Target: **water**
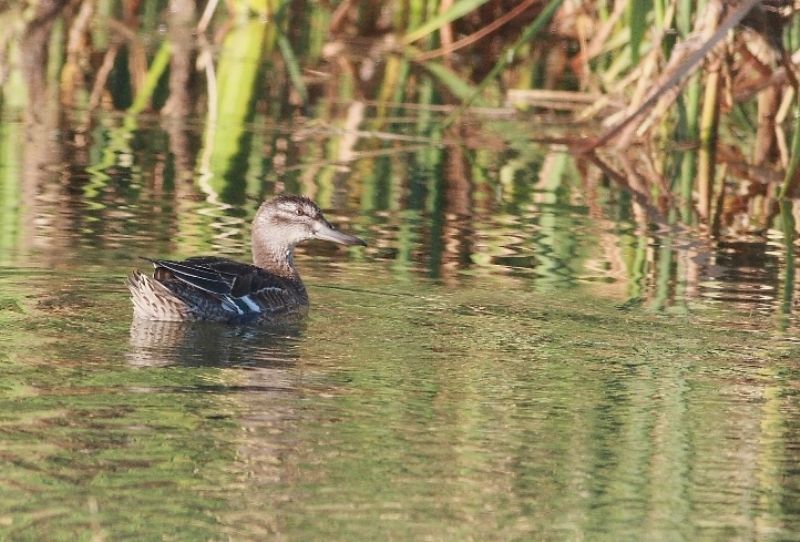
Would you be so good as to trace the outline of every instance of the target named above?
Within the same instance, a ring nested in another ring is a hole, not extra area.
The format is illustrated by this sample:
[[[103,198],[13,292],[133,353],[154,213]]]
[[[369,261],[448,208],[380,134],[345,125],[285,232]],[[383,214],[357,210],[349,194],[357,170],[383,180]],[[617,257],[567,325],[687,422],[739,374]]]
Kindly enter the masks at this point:
[[[791,248],[778,228],[715,240],[684,230],[643,228],[626,193],[602,184],[591,194],[578,181],[572,156],[515,140],[502,152],[447,146],[369,155],[340,164],[324,153],[351,135],[332,132],[293,142],[291,127],[253,122],[247,147],[235,159],[240,176],[186,177],[174,139],[153,119],[125,133],[123,118],[101,115],[86,124],[71,120],[35,139],[28,124],[14,117],[2,123],[0,281],[0,538],[13,540],[224,539],[362,540],[689,539],[793,539],[800,536],[800,412]],[[123,277],[134,267],[147,267],[137,256],[185,256],[210,252],[248,259],[248,223],[261,199],[281,190],[306,193],[321,202],[331,221],[369,241],[368,249],[309,244],[296,257],[313,304],[307,321],[273,329],[133,322]],[[202,140],[199,122],[184,129],[189,140]],[[380,141],[364,135],[363,146],[380,149]]]

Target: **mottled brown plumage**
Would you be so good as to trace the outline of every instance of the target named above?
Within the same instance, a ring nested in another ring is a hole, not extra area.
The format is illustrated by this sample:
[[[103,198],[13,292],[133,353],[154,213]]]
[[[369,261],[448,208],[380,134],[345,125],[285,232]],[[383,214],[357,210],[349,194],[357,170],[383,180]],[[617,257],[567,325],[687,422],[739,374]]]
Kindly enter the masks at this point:
[[[152,277],[135,270],[128,278],[128,286],[132,296],[135,317],[148,320],[185,321],[205,320],[232,323],[263,321],[304,313],[309,305],[307,293],[293,262],[293,249],[299,242],[314,238],[350,245],[365,244],[361,239],[337,231],[327,222],[316,204],[306,197],[283,195],[263,203],[256,215],[252,227],[252,251],[255,265],[212,256],[193,257],[183,261],[153,260],[154,272]]]

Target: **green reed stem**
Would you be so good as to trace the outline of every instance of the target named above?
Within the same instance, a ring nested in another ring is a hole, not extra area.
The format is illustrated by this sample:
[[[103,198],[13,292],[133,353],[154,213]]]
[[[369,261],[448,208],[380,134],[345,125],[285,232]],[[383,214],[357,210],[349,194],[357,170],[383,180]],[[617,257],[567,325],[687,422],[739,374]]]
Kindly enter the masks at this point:
[[[403,37],[402,44],[407,45],[441,28],[451,22],[475,10],[489,0],[458,0],[445,12],[429,19],[419,27],[410,32]]]
[[[657,274],[655,278],[656,288],[653,304],[655,310],[660,311],[666,308],[670,293],[670,287],[673,282],[672,278],[674,253],[673,244],[673,238],[671,234],[662,240],[662,244],[657,251],[658,255]]]
[[[290,43],[283,31],[277,30],[277,43],[284,61],[289,78],[292,84],[302,101],[303,107],[307,106],[309,99],[308,91],[302,76],[302,69],[299,63]]]
[[[648,27],[647,20],[647,16],[650,6],[650,2],[643,0],[632,0],[628,3],[627,16],[627,21],[629,32],[629,48],[631,55],[631,63],[636,64],[639,60],[641,47],[645,33]]]
[[[781,312],[787,314],[792,312],[792,304],[794,288],[795,274],[794,244],[795,230],[795,224],[794,217],[792,213],[794,203],[786,199],[781,199],[779,202],[781,223],[783,234],[783,241],[785,252],[785,262],[783,292],[781,303]]]
[[[698,178],[699,206],[701,215],[704,220],[710,220],[711,201],[713,189],[715,166],[716,147],[719,112],[719,92],[721,77],[719,60],[710,67],[707,77],[703,103],[700,127],[700,147],[698,159]]]
[[[9,264],[7,258],[13,247],[18,246],[18,240],[20,236],[21,212],[23,200],[22,187],[20,180],[20,154],[18,150],[24,143],[24,133],[21,124],[17,123],[5,122],[0,127],[0,162],[5,167],[0,167],[0,263]]]
[[[788,37],[788,46],[785,48],[790,51],[794,51],[798,49],[798,45],[800,44],[800,17],[792,17],[789,28]]]
[[[800,97],[795,97],[795,121],[793,131],[789,163],[787,167],[779,194],[779,199],[785,199],[793,192],[798,182],[797,173],[798,164],[800,164],[800,111],[798,111]]]
[[[678,0],[676,11],[676,26],[682,37],[686,37],[691,31],[692,21],[695,11],[695,0]]]
[[[699,138],[699,125],[702,81],[699,74],[694,74],[688,81],[684,95],[684,100],[678,103],[684,114],[681,138],[695,143]],[[681,218],[683,223],[690,224],[692,220],[693,202],[693,194],[697,169],[697,151],[691,150],[682,153],[680,173]],[[700,10],[704,1],[698,4],[693,0],[679,0],[677,5],[675,25],[682,39],[689,37],[692,30],[692,19],[696,12]]]
[[[148,106],[160,79],[169,65],[171,54],[171,45],[168,40],[163,41],[146,73],[145,80],[140,90],[135,97],[133,102],[127,112],[127,116],[134,116],[138,114]]]
[[[414,28],[419,26],[425,18],[425,0],[409,0],[408,5],[408,24],[409,28]]]
[[[424,64],[424,68],[437,79],[457,98],[463,102],[470,101],[480,101],[479,95],[480,93],[477,89],[443,64],[431,61]]]
[[[686,87],[685,99],[682,103],[685,111],[682,138],[691,141],[698,141],[698,121],[700,113],[701,79],[699,74],[694,74]],[[690,224],[692,217],[692,204],[694,185],[697,168],[697,151],[691,150],[682,153],[680,176],[680,193],[682,201],[681,212],[682,221],[686,224]]]

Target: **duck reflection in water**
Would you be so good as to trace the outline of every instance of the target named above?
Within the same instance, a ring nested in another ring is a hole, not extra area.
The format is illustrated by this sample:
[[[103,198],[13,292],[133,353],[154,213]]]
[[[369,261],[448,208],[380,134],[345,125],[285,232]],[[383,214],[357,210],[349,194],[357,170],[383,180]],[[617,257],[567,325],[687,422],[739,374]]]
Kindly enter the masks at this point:
[[[175,384],[169,375],[161,383],[138,390],[147,393],[174,393],[224,395],[225,401],[204,400],[206,415],[213,408],[213,419],[227,419],[243,429],[230,444],[235,447],[234,462],[228,467],[230,471],[246,473],[249,485],[263,487],[262,494],[270,494],[276,490],[276,481],[284,480],[288,476],[285,464],[297,447],[296,438],[299,413],[296,404],[304,389],[302,364],[298,363],[305,334],[305,320],[266,326],[236,326],[204,322],[165,322],[134,319],[131,325],[129,348],[125,356],[131,366],[154,368],[170,366],[219,367],[220,370],[188,371],[196,376],[187,384]],[[205,418],[200,418],[198,431],[209,431]]]
[[[288,318],[277,322],[273,321],[269,326],[234,326],[205,322],[172,322],[150,321],[136,318],[131,322],[129,347],[125,357],[129,365],[143,367],[189,366],[246,367],[264,369],[286,369],[292,367],[297,359],[297,345],[304,339],[307,324],[303,318]]]

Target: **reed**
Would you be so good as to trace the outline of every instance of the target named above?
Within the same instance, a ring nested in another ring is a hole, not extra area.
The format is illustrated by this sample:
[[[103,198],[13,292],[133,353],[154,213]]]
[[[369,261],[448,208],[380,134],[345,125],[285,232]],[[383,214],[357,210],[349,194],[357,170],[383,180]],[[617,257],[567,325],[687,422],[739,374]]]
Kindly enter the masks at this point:
[[[708,225],[715,215],[733,225],[733,198],[724,197],[726,187],[737,186],[753,228],[767,226],[758,199],[769,191],[753,188],[753,168],[779,172],[781,197],[791,197],[796,188],[800,148],[800,123],[785,120],[799,107],[789,99],[797,80],[790,54],[800,47],[800,18],[792,2],[745,0],[734,4],[713,0],[544,1],[456,0],[449,2],[345,0],[338,4],[268,0],[210,1],[188,15],[198,32],[181,34],[194,42],[177,47],[158,33],[179,1],[73,0],[30,0],[25,10],[12,3],[0,4],[0,20],[7,31],[0,38],[0,108],[36,110],[57,93],[63,106],[126,111],[129,134],[139,115],[159,110],[176,87],[164,84],[169,67],[197,63],[198,73],[175,80],[194,87],[180,99],[186,114],[189,94],[200,99],[194,110],[207,116],[199,169],[209,174],[211,192],[241,194],[231,168],[237,156],[249,155],[246,127],[258,107],[266,108],[275,120],[329,114],[336,102],[356,100],[378,104],[369,126],[376,131],[393,124],[405,105],[419,108],[413,123],[418,135],[429,137],[463,121],[465,111],[473,123],[483,107],[498,107],[512,116],[511,100],[529,112],[546,113],[568,123],[592,121],[607,128],[594,138],[568,130],[555,136],[591,168],[602,162],[602,172],[627,191],[625,160],[633,164],[644,188],[636,195],[646,207],[689,226]],[[107,167],[117,149],[110,145],[94,171]],[[649,165],[639,158],[649,151],[663,153]],[[431,109],[448,105],[444,119]],[[125,146],[125,134],[120,134],[115,144]],[[541,135],[532,127],[531,140]],[[383,142],[381,152],[393,151]],[[34,51],[30,44],[45,44]]]
[[[789,162],[786,168],[782,184],[779,195],[780,199],[785,199],[794,193],[798,180],[798,165],[800,165],[800,109],[800,105],[796,100],[794,108],[794,115],[795,119],[791,145]]]
[[[780,312],[783,314],[789,314],[793,312],[793,308],[796,264],[795,263],[795,254],[794,243],[796,235],[796,226],[793,213],[793,203],[784,199],[779,202],[780,212],[780,227],[783,234],[784,260],[783,279]]]

